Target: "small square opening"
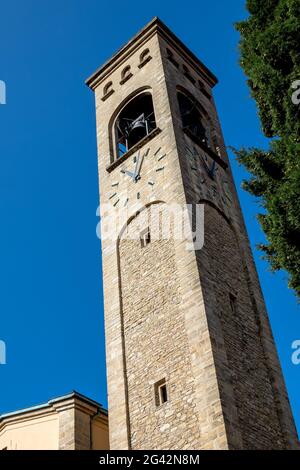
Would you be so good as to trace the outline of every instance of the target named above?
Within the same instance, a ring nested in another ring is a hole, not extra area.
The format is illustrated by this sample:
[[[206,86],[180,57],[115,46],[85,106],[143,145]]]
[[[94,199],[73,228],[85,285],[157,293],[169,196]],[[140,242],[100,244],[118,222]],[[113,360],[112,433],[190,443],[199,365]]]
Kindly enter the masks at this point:
[[[150,229],[148,228],[141,232],[140,237],[141,247],[144,248],[151,242],[151,238]]]
[[[157,407],[162,405],[168,401],[168,391],[166,381],[165,379],[161,379],[160,381],[156,382],[154,386],[155,396],[155,403]]]

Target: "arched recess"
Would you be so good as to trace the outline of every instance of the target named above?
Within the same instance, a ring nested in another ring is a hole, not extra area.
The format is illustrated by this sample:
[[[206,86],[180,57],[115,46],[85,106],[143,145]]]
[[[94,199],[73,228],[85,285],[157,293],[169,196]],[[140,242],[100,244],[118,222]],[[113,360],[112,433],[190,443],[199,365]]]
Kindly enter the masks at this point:
[[[139,57],[140,64],[139,62],[138,68],[141,68],[149,62],[152,58],[151,54],[150,56],[150,51],[147,47],[146,49],[142,51]]]
[[[124,224],[120,231],[118,236],[116,245],[118,270],[119,290],[120,319],[122,339],[121,337],[123,365],[124,381],[125,389],[126,411],[126,420],[128,440],[128,449],[132,449],[132,432],[131,427],[129,407],[128,384],[128,370],[126,356],[125,334],[124,321],[124,313],[122,289],[123,284],[122,279],[121,267],[120,244],[124,234],[131,223],[133,221],[143,212],[147,210],[149,206],[160,204],[164,205],[165,201],[160,200],[156,200],[151,202],[140,208],[130,216],[128,220]],[[118,109],[115,114],[118,115],[118,113],[128,101],[138,93],[143,91],[145,89],[150,89],[147,87],[134,92],[132,97],[128,97],[125,103],[123,102]],[[113,123],[115,119],[115,115],[111,121]]]
[[[199,203],[205,204],[204,221],[204,246],[197,254],[200,279],[206,305],[207,317],[212,337],[212,342],[220,389],[221,398],[228,399],[226,390],[228,386],[232,387],[238,418],[237,422],[232,423],[232,418],[228,415],[228,424],[240,430],[244,449],[267,448],[272,441],[279,449],[283,444],[280,411],[278,405],[277,394],[262,338],[261,324],[257,307],[245,258],[239,240],[239,236],[234,226],[224,213],[210,201],[200,200]],[[265,422],[267,418],[272,425],[272,430],[266,429]],[[254,396],[259,389],[259,395]]]
[[[160,428],[165,424],[164,416],[157,413],[157,406],[155,402],[155,383],[165,379],[171,401],[176,404],[173,411],[185,413],[189,423],[198,428],[198,418],[194,408],[194,395],[191,359],[188,353],[188,342],[184,325],[185,320],[184,313],[180,305],[181,294],[178,267],[176,258],[174,238],[153,240],[145,248],[141,247],[138,237],[134,240],[125,238],[127,226],[131,227],[131,234],[144,228],[148,222],[143,214],[156,206],[155,218],[167,205],[162,201],[156,201],[149,204],[131,217],[122,229],[118,241],[118,259],[123,357],[126,394],[128,434],[131,448],[152,448],[153,444],[161,440]],[[176,435],[187,435],[188,445],[192,446],[195,436],[186,433],[186,426],[184,422],[178,422],[178,430]],[[169,448],[175,448],[174,435],[166,435],[164,444]],[[189,401],[181,400],[189,387]],[[143,215],[143,222],[138,221]]]
[[[179,111],[179,117],[180,115],[183,130],[189,133],[189,135],[197,139],[204,145],[215,150],[218,144],[216,140],[215,131],[210,117],[208,112],[196,98],[196,97],[182,86],[176,86],[177,94],[177,99]]]
[[[122,85],[133,76],[132,72],[131,71],[131,67],[132,66],[128,65],[123,68],[121,72],[121,79],[120,84]]]
[[[205,204],[215,209],[224,219],[230,227],[237,241],[238,241],[237,235],[235,229],[232,224],[230,220],[224,212],[216,205],[211,201],[206,199],[200,199],[198,202],[198,204]]]
[[[110,118],[108,130],[109,134],[110,146],[111,163],[119,157],[152,131],[156,126],[154,106],[151,87],[145,86],[136,90],[127,97],[117,108]]]
[[[114,82],[110,81],[104,86],[103,91],[102,101],[104,101],[110,96],[114,93],[113,84],[113,83]]]
[[[166,204],[166,202],[162,200],[154,200],[156,201],[152,201],[146,204],[140,208],[130,216],[128,220],[126,221],[121,229],[117,239],[117,251],[119,251],[119,246],[121,238],[122,240],[122,235],[123,235],[126,229],[132,221],[134,219],[140,214],[148,208],[153,205],[162,204],[162,205]]]

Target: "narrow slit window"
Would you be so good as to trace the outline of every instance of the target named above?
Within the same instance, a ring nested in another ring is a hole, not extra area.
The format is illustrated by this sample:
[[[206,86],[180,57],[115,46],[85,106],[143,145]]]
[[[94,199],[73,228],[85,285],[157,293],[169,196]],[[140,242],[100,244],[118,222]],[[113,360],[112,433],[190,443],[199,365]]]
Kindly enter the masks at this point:
[[[141,231],[140,239],[141,243],[141,247],[144,248],[151,242],[151,237],[150,230],[148,227],[147,229],[142,232]]]
[[[162,404],[166,402],[167,402],[168,399],[167,394],[167,388],[166,384],[164,384],[159,387],[160,399],[160,403]]]
[[[168,401],[168,391],[166,381],[165,379],[161,379],[160,381],[156,382],[154,386],[155,396],[155,402],[157,407],[162,405]]]
[[[236,314],[237,312],[237,301],[236,296],[234,296],[231,292],[229,295],[230,307],[233,314]]]

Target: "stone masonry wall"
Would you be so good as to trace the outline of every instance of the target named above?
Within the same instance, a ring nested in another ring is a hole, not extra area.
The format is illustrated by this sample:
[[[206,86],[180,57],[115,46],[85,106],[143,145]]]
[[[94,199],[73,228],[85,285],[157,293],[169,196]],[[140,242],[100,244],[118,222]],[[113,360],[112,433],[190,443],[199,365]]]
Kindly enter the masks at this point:
[[[59,450],[75,450],[75,408],[69,408],[59,412]]]
[[[205,232],[205,247],[196,253],[207,318],[213,350],[229,446],[231,448],[282,448],[297,447],[297,437],[282,374],[257,275],[233,179],[214,99],[201,91],[197,85],[197,78],[206,86],[206,91],[210,91],[202,77],[196,70],[189,69],[195,83],[182,73],[182,58],[173,49],[173,59],[177,62],[178,68],[168,59],[167,49],[171,47],[165,40],[160,41],[173,121],[187,203],[212,203],[218,210],[206,206]],[[207,112],[218,143],[223,160],[229,164],[226,171],[219,167],[215,184],[216,192],[207,189],[212,186],[209,176],[202,172],[205,182],[193,172],[189,163],[190,155],[186,148],[198,147],[183,131],[176,94],[179,87],[190,93]],[[228,318],[229,292],[230,287],[237,296],[238,311],[236,319]],[[223,177],[227,180],[231,201],[225,197],[224,190],[220,183]],[[225,219],[229,220],[234,232],[229,227]],[[225,217],[220,216],[219,210]]]
[[[85,412],[77,409],[75,415],[75,450],[91,450],[91,416]]]
[[[180,302],[179,283],[175,261],[174,242],[170,240],[153,241],[142,249],[140,240],[125,240],[120,241],[120,253],[121,290],[123,309],[124,337],[128,393],[128,399],[131,445],[133,449],[196,449],[199,444],[199,425],[195,411],[195,397],[189,350],[184,325],[184,318],[178,307]],[[167,380],[168,402],[158,407],[155,402],[154,383],[164,378]],[[130,222],[129,233],[139,233],[139,215]]]
[[[253,310],[246,277],[243,269],[244,265],[234,232],[219,212],[213,207],[206,205],[205,216],[205,238],[204,249],[199,252],[198,258],[200,275],[207,302],[213,312],[212,317],[207,319],[210,325],[214,350],[221,347],[219,339],[223,336],[227,361],[217,364],[217,368],[222,398],[222,382],[225,377],[231,381],[234,394],[232,398],[235,402],[238,418],[235,424],[240,431],[242,437],[243,449],[273,449],[284,448],[284,443],[268,369],[261,342],[259,325]],[[235,297],[234,308],[231,307],[230,294]],[[219,325],[212,319],[216,316],[219,320]]]

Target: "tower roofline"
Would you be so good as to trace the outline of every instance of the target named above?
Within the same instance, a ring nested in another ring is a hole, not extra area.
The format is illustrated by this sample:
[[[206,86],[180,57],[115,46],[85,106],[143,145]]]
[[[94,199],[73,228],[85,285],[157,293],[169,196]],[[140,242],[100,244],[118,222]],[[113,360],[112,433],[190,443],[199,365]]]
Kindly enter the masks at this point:
[[[211,87],[216,86],[218,79],[175,34],[157,17],[154,17],[151,21],[130,40],[122,47],[106,62],[95,71],[86,81],[87,86],[93,90],[116,68],[131,54],[137,50],[142,44],[156,33],[162,37],[172,46],[195,68],[197,68],[200,73],[208,82]]]

